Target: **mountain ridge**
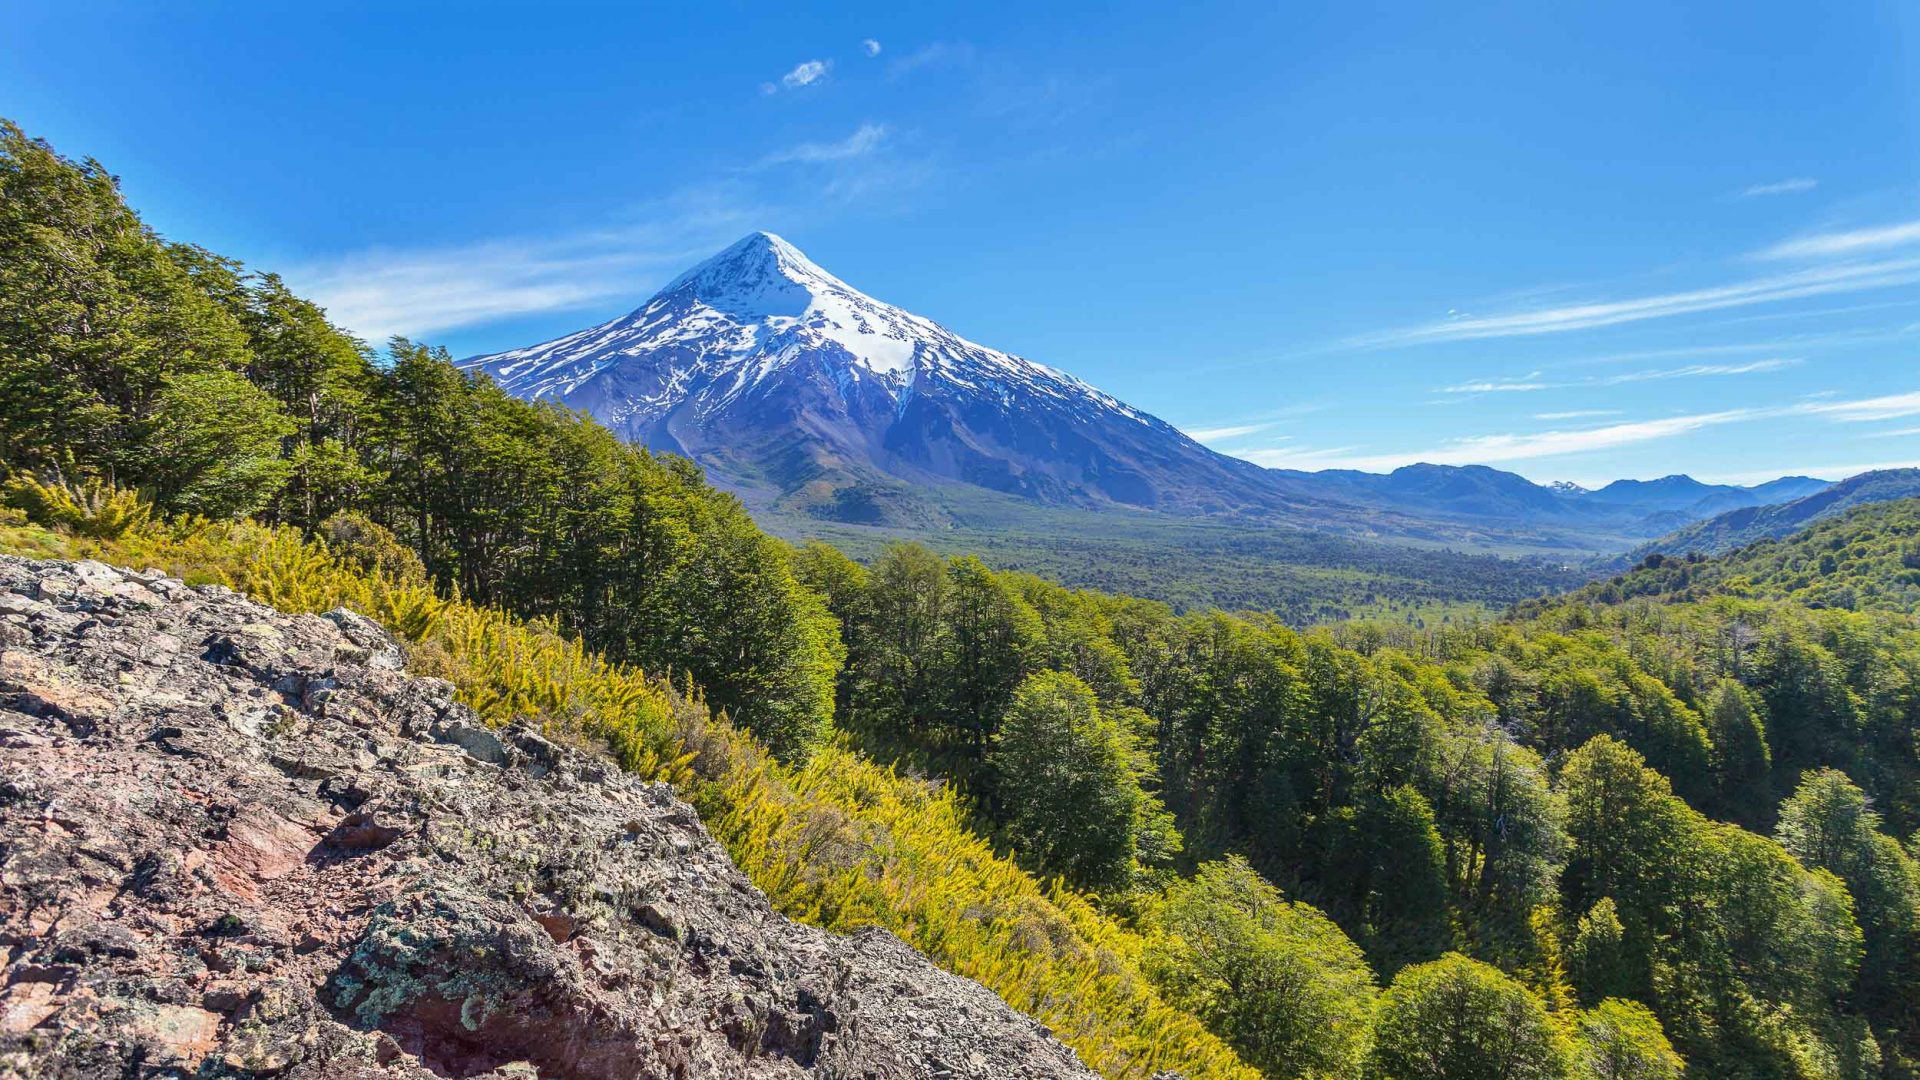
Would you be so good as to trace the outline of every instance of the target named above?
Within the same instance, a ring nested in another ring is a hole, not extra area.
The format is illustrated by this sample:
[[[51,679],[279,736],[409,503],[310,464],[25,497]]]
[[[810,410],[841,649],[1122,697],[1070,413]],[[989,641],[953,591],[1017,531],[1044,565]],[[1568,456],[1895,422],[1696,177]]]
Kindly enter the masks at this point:
[[[1852,476],[1801,498],[1780,504],[1742,507],[1687,526],[1637,548],[1622,558],[1627,562],[1636,562],[1650,555],[1723,554],[1764,539],[1783,537],[1859,506],[1920,496],[1920,467],[1871,471]]]

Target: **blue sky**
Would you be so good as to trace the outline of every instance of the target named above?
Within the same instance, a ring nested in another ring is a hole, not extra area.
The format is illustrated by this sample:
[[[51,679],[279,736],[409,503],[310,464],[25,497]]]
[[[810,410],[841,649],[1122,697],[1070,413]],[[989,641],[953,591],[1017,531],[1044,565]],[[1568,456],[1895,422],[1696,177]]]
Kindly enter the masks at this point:
[[[1790,471],[1828,475],[1920,461],[1920,6],[1905,4],[1668,3],[1427,5],[1270,3],[745,5],[242,4],[122,5],[14,0],[0,44],[0,112],[70,154],[101,158],[160,230],[284,273],[366,337],[405,332],[471,354],[541,341],[636,306],[677,271],[756,227],[779,232],[849,283],[990,344],[1070,371],[1232,453],[1277,466],[1388,468],[1411,461],[1486,462],[1541,480],[1692,474],[1743,483]]]

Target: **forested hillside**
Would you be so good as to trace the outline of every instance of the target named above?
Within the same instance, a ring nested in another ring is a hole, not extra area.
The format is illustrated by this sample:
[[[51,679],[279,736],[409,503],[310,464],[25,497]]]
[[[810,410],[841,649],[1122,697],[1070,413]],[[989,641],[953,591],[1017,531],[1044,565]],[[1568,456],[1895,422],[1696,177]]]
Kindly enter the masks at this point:
[[[1908,1077],[1920,1059],[1920,881],[1910,839],[1920,821],[1920,624],[1900,598],[1913,509],[1889,504],[1821,528],[1868,523],[1813,563],[1691,562],[1677,584],[1665,563],[1500,620],[1429,629],[1361,623],[1300,634],[1270,615],[1185,612],[898,545],[861,564],[825,544],[797,550],[766,535],[690,466],[625,445],[578,415],[515,401],[420,344],[396,340],[376,355],[269,276],[151,234],[96,164],[69,162],[10,127],[0,131],[0,455],[13,522],[0,528],[7,549],[156,564],[300,611],[350,603],[415,641],[414,666],[448,678],[490,720],[526,716],[610,747],[629,769],[680,785],[741,867],[790,915],[840,930],[877,922],[1042,1019],[1107,1076],[1365,1077],[1374,1080]],[[1855,604],[1808,605],[1824,574],[1849,579]]]
[[[1718,558],[1706,558],[1697,553],[1681,556],[1653,553],[1627,573],[1584,588],[1580,595],[1609,602],[1642,595],[1681,601],[1719,594],[1793,601],[1808,607],[1912,614],[1920,610],[1920,499],[1909,498],[1863,505],[1783,538],[1764,538]]]

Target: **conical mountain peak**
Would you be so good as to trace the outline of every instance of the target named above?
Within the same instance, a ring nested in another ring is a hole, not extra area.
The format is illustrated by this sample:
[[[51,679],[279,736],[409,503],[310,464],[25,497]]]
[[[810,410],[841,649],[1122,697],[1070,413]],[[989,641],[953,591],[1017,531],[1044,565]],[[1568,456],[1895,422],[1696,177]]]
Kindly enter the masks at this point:
[[[676,278],[639,308],[600,325],[541,344],[464,361],[513,393],[588,410],[627,437],[717,466],[724,462],[762,477],[831,474],[838,477],[993,477],[993,484],[1051,499],[1114,500],[1152,504],[1156,486],[1117,462],[1137,457],[1238,474],[1252,468],[1219,460],[1173,428],[1051,368],[967,340],[931,320],[862,294],[773,233],[755,231]],[[1074,446],[1065,459],[1034,451],[1034,447]]]
[[[860,294],[809,259],[800,249],[772,232],[755,231],[671,281],[658,295],[689,294],[719,309],[743,315],[797,315],[806,309],[811,297],[828,293]]]

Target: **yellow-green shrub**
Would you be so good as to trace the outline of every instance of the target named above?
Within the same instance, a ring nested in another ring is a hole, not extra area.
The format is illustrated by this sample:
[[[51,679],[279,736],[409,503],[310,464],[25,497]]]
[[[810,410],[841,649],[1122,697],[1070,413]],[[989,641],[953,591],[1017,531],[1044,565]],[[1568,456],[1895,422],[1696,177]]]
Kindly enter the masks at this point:
[[[26,473],[10,478],[0,492],[8,505],[22,511],[35,523],[85,537],[116,539],[147,524],[151,520],[152,508],[135,491],[121,488],[95,475],[75,483],[58,476],[42,479]]]

